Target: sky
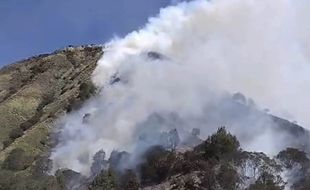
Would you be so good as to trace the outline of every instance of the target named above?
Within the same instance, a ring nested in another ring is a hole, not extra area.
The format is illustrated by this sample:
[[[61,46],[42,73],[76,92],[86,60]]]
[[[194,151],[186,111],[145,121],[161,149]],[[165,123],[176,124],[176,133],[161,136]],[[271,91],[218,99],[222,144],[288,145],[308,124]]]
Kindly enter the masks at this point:
[[[27,58],[34,55],[51,52],[69,45],[102,44],[114,36],[123,36],[133,30],[139,29],[146,23],[149,16],[156,16],[161,8],[170,4],[171,0],[26,0],[0,0],[0,67],[7,64]]]

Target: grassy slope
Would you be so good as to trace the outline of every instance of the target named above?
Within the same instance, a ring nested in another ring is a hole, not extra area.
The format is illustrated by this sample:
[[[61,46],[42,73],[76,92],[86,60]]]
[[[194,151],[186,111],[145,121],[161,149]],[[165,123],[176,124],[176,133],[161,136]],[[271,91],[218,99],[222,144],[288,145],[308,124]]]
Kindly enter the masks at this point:
[[[72,48],[56,52],[52,54],[35,57],[5,67],[0,70],[0,151],[0,161],[3,161],[11,150],[18,148],[24,149],[29,155],[36,156],[40,155],[48,150],[48,146],[46,142],[49,133],[53,126],[53,122],[57,117],[65,112],[71,100],[77,98],[79,93],[79,86],[84,82],[90,81],[91,74],[95,67],[98,60],[102,54],[102,49],[99,47],[81,47],[77,48]],[[4,149],[1,147],[4,141],[9,139],[9,135],[12,129],[17,128],[26,121],[31,121],[32,125],[22,136],[14,140],[14,142]],[[30,119],[40,112],[39,117],[33,121]]]

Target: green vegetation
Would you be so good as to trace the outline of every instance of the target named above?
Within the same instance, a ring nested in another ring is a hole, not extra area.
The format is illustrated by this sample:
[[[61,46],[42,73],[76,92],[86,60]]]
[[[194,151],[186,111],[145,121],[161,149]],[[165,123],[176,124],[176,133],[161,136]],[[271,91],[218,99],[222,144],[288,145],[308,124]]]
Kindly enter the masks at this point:
[[[8,146],[12,144],[15,140],[16,139],[22,136],[23,134],[23,130],[21,128],[17,127],[13,129],[12,129],[10,133],[9,134],[9,139],[8,139],[4,141],[3,142],[3,149],[7,148]]]
[[[94,85],[93,86],[92,82],[84,82],[80,85],[79,89],[80,93],[79,91],[79,96],[78,96],[82,101],[85,100],[89,99],[91,96],[92,95],[94,94],[96,89]]]
[[[259,177],[253,185],[252,183],[248,189],[249,190],[283,190],[284,188],[284,183],[282,179],[279,175],[276,176],[271,174],[267,172],[263,172]]]
[[[231,165],[228,163],[224,163],[220,166],[217,176],[216,174],[216,179],[219,183],[222,188],[225,189],[233,190],[238,189],[238,184],[240,184],[241,180],[239,175],[235,168]]]
[[[2,167],[3,169],[15,171],[24,170],[30,166],[34,160],[35,159],[31,156],[27,155],[25,151],[23,149],[17,148],[11,151],[11,152],[4,161],[2,165]]]
[[[114,151],[111,155],[109,160],[105,160],[105,153],[101,150],[94,156],[92,170],[93,175],[87,178],[78,173],[71,170],[58,170],[53,177],[45,173],[51,169],[51,162],[45,157],[35,157],[34,154],[30,154],[21,148],[16,148],[11,151],[3,162],[0,172],[0,189],[40,189],[61,190],[78,188],[82,189],[101,190],[137,190],[141,188],[161,184],[167,184],[173,189],[212,189],[235,190],[241,189],[252,190],[283,190],[286,185],[280,175],[283,167],[290,168],[300,164],[301,168],[298,180],[292,183],[291,189],[298,190],[306,190],[309,186],[310,182],[309,173],[309,161],[305,153],[297,149],[289,148],[279,153],[276,157],[277,161],[261,153],[241,151],[237,138],[229,133],[222,126],[216,133],[212,135],[204,142],[192,150],[182,153],[166,149],[162,146],[154,146],[150,148],[142,155],[143,161],[134,167],[126,169],[126,164],[132,155],[126,152],[120,152]],[[250,178],[254,182],[245,187],[244,185]],[[247,175],[242,170],[247,170],[252,175]]]
[[[133,170],[127,170],[123,173],[125,174],[122,174],[121,179],[121,189],[128,190],[139,190],[140,185],[139,180],[136,174]]]
[[[140,168],[141,178],[141,183],[146,185],[147,184],[159,183],[160,182],[167,178],[168,174],[172,171],[170,171],[176,158],[174,153],[166,150],[163,147],[159,146],[154,146],[147,150],[143,157],[146,160],[145,163],[141,164]]]
[[[227,132],[225,128],[221,127],[222,128],[219,128],[217,132],[211,136],[202,144],[195,148],[195,150],[203,153],[205,157],[209,159],[211,158],[216,159],[220,159],[231,160],[237,156],[240,152],[240,144],[236,137]]]
[[[66,108],[67,113],[68,112],[72,112],[71,111],[79,109],[85,101],[86,100],[90,98],[95,93],[96,89],[92,82],[90,81],[88,82],[83,82],[79,87],[79,93],[77,97],[75,98],[73,98],[73,97],[69,99],[68,104]]]
[[[116,176],[115,171],[114,171],[110,169],[106,171],[102,171],[97,177],[96,176],[92,183],[90,187],[90,190],[117,190],[119,187]]]
[[[296,163],[300,164],[303,168],[308,167],[309,167],[310,161],[307,157],[306,153],[297,149],[293,148],[287,148],[287,149],[280,152],[277,156],[278,159],[283,163],[286,168],[292,168]]]

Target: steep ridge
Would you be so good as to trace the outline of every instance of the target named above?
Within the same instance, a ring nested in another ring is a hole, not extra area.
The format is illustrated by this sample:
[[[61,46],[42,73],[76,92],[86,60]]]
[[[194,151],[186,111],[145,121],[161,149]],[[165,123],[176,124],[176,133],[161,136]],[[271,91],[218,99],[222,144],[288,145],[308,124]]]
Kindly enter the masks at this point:
[[[103,54],[101,46],[82,46],[80,47],[69,47],[50,54],[41,55],[6,66],[0,70],[0,146],[2,150],[0,153],[0,160],[3,161],[8,153],[13,149],[19,147],[24,149],[30,154],[35,156],[45,151],[47,147],[46,142],[50,130],[53,126],[53,123],[57,117],[69,111],[80,102],[86,99],[87,94],[82,95],[81,91],[87,91],[91,85],[90,78],[98,60]]]

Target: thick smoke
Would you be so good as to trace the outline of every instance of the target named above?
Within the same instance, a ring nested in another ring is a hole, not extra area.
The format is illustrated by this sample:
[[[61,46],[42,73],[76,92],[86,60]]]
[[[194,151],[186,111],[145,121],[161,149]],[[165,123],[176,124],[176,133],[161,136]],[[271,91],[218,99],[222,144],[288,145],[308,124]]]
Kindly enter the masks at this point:
[[[52,154],[54,169],[69,168],[87,175],[89,173],[93,155],[102,149],[109,155],[114,150],[141,151],[148,146],[155,144],[158,133],[176,128],[183,137],[194,128],[200,128],[202,139],[213,132],[218,126],[224,125],[239,138],[243,147],[247,150],[263,151],[273,155],[287,145],[284,140],[287,135],[273,131],[274,123],[257,109],[269,107],[272,113],[298,122],[306,126],[310,126],[306,111],[310,109],[310,100],[307,96],[310,91],[310,66],[309,62],[310,48],[310,26],[307,22],[310,12],[310,2],[303,0],[298,1],[290,0],[217,0],[211,1],[198,0],[182,3],[162,9],[157,18],[150,18],[148,23],[143,29],[133,32],[122,39],[114,39],[107,44],[104,54],[93,75],[93,81],[101,91],[94,99],[90,101],[80,110],[63,118],[60,130],[60,142]],[[230,98],[233,92],[241,92],[254,99],[261,108],[255,108],[253,101],[233,102]],[[142,143],[138,140],[143,134],[152,135],[155,139]],[[82,118],[85,113],[90,113],[88,121],[83,123]],[[242,104],[252,104],[247,107]]]

